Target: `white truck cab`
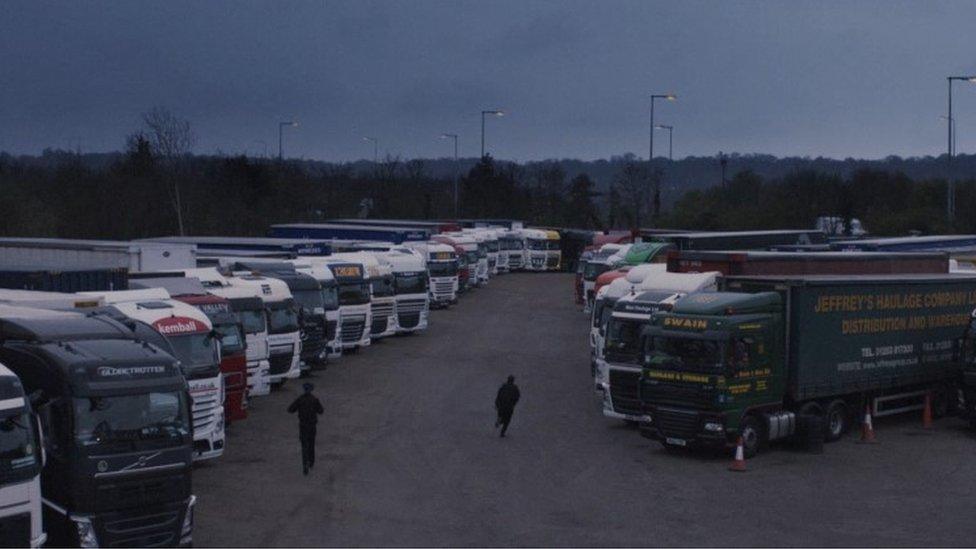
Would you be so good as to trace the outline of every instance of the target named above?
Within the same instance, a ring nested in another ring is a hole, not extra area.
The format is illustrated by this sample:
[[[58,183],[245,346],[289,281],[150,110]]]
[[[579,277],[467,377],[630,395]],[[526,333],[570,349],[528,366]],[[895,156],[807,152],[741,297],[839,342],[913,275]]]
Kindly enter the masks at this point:
[[[594,292],[596,279],[603,273],[614,269],[621,265],[630,245],[606,244],[590,256],[583,266],[582,280],[583,282],[584,312],[591,312],[595,297]]]
[[[269,365],[268,382],[273,386],[282,384],[288,379],[297,379],[300,375],[301,339],[297,305],[286,283],[280,279],[245,273],[238,273],[227,278],[232,286],[243,288],[256,292],[264,303],[268,326]]]
[[[503,230],[499,235],[499,254],[507,256],[505,262],[508,272],[512,272],[524,269],[525,256],[525,239],[521,231],[509,230]]]
[[[380,339],[397,334],[397,324],[396,301],[394,287],[394,276],[392,267],[386,258],[388,252],[382,251],[360,251],[356,252],[333,254],[334,256],[360,262],[365,267],[366,277],[371,289],[370,308],[371,313],[370,334],[371,339]]]
[[[296,272],[308,275],[316,279],[320,283],[326,319],[327,355],[330,360],[339,358],[342,354],[342,347],[339,329],[340,313],[338,284],[331,270],[325,265],[317,264],[308,258],[299,257],[298,259],[286,260],[295,267]]]
[[[353,351],[371,344],[372,315],[371,302],[371,287],[366,267],[357,252],[335,254],[325,257],[313,257],[308,259],[315,264],[326,266],[331,270],[338,284],[339,300],[339,326],[338,330],[343,350]]]
[[[192,402],[191,406],[194,444],[194,460],[213,459],[223,454],[225,441],[224,422],[224,394],[223,377],[220,371],[220,348],[209,317],[198,308],[173,299],[164,288],[99,292],[83,292],[79,295],[97,296],[102,298],[105,304],[114,308],[127,317],[149,325],[163,336],[172,348],[187,381]]]
[[[258,289],[252,286],[234,286],[229,278],[225,277],[215,268],[195,268],[182,271],[184,276],[198,278],[209,293],[228,300],[235,315],[241,323],[245,334],[247,369],[247,390],[249,396],[262,396],[270,394],[270,353],[268,323],[264,302]]]
[[[403,245],[423,255],[426,262],[429,279],[429,293],[431,306],[447,306],[456,302],[459,284],[458,273],[458,257],[453,246],[434,241],[426,242],[408,242]]]
[[[532,271],[545,271],[548,255],[548,235],[546,231],[537,229],[522,229],[522,233],[525,239],[525,254],[524,269]]]
[[[642,365],[640,361],[640,335],[644,327],[648,325],[654,312],[670,309],[677,300],[686,295],[702,291],[712,291],[717,290],[718,272],[693,273],[676,273],[658,271],[649,273],[634,292],[617,301],[606,328],[603,356],[602,369],[598,376],[603,384],[603,413],[607,417],[634,422],[649,422],[650,418],[641,412],[638,390]]]
[[[393,269],[394,279],[394,288],[396,296],[398,333],[413,333],[427,328],[429,311],[428,280],[427,266],[422,255],[416,251],[403,249],[387,252],[387,257]]]
[[[19,378],[5,366],[0,365],[0,446],[4,450],[0,456],[0,466],[4,472],[0,485],[0,539],[6,547],[41,547],[47,539],[42,522],[42,497],[40,483],[40,476],[44,460],[42,433]]]

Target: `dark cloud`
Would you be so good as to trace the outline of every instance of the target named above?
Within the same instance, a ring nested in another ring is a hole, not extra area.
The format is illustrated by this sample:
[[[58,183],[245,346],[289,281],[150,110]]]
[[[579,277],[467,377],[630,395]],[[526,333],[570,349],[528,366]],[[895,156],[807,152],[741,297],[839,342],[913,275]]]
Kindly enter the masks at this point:
[[[462,134],[462,154],[476,154],[482,108],[501,107],[511,112],[488,127],[490,150],[504,158],[603,157],[630,151],[646,155],[648,93],[675,90],[680,101],[660,106],[659,121],[674,124],[677,154],[714,154],[717,150],[835,157],[937,154],[943,149],[946,74],[976,72],[971,22],[976,20],[976,5],[956,2],[732,2],[564,1],[254,2],[213,0],[206,2],[3,2],[0,12],[0,149],[34,153],[47,146],[107,150],[119,148],[146,108],[163,104],[193,122],[200,152],[259,150],[277,143],[277,121],[296,117],[302,125],[288,133],[288,152],[306,157],[344,160],[369,156],[372,149],[361,141],[362,134],[378,136],[382,151],[409,157],[444,155],[449,147],[435,137],[446,130]],[[959,151],[971,152],[976,144],[976,91],[962,84],[957,93]]]

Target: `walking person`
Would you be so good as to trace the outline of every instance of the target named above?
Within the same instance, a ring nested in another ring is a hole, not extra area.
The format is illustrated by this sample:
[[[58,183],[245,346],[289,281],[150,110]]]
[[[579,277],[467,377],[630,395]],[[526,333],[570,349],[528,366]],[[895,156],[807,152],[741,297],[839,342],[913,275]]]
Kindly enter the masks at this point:
[[[511,421],[515,406],[519,400],[520,396],[520,392],[517,386],[514,382],[516,377],[509,375],[506,383],[501,386],[498,391],[496,396],[495,405],[497,413],[496,428],[501,427],[500,437],[505,437],[507,429]]]
[[[287,409],[288,413],[298,413],[299,421],[299,433],[302,452],[302,462],[303,474],[307,476],[315,461],[315,439],[317,427],[317,416],[323,414],[324,410],[319,400],[312,393],[314,386],[310,383],[303,383],[304,393],[295,400]]]

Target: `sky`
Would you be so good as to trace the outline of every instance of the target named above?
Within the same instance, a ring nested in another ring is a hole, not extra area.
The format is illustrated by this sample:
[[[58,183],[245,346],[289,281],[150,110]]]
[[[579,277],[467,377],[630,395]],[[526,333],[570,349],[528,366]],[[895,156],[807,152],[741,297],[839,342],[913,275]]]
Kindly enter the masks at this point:
[[[655,123],[674,125],[674,157],[714,155],[719,151],[790,156],[874,158],[942,154],[946,147],[946,75],[976,74],[976,2],[820,1],[510,1],[181,1],[53,2],[4,0],[0,5],[0,151],[33,155],[48,147],[97,152],[123,149],[126,136],[139,128],[141,113],[160,105],[192,123],[198,153],[277,155],[279,121],[298,120],[299,126],[284,129],[285,156],[334,161],[372,158],[373,146],[362,137],[377,137],[380,155],[433,158],[451,156],[454,147],[441,133],[459,133],[461,156],[479,155],[481,110],[504,109],[506,116],[486,120],[487,150],[496,157],[520,161],[559,158],[598,159],[629,152],[647,158],[650,93],[675,93],[677,101],[655,103]],[[976,84],[963,82],[953,85],[958,154],[976,150]],[[667,132],[655,134],[655,156],[667,155]]]

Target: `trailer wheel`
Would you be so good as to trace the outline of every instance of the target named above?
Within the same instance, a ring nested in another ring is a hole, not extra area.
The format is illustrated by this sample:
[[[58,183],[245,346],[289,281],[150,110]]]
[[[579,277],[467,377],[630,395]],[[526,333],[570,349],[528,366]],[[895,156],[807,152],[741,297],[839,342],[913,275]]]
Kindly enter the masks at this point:
[[[765,443],[765,433],[759,420],[754,415],[748,415],[743,418],[740,424],[739,433],[742,438],[743,443],[744,455],[747,459],[754,457]]]
[[[832,442],[840,439],[850,428],[850,416],[847,404],[842,400],[838,399],[833,401],[829,404],[825,415],[824,428],[824,440],[828,442]]]

